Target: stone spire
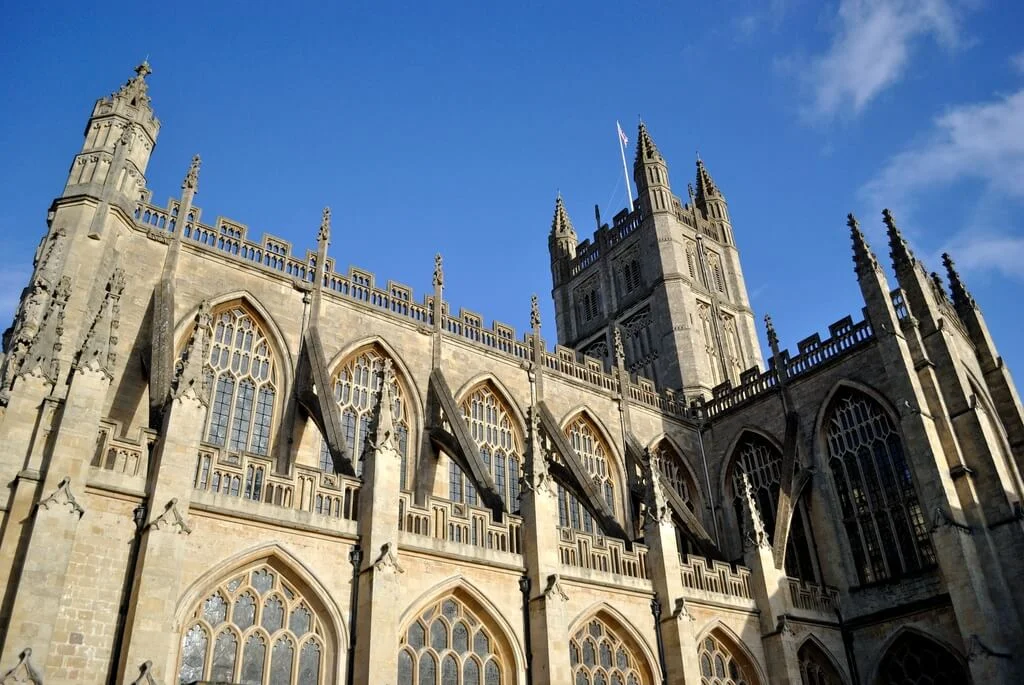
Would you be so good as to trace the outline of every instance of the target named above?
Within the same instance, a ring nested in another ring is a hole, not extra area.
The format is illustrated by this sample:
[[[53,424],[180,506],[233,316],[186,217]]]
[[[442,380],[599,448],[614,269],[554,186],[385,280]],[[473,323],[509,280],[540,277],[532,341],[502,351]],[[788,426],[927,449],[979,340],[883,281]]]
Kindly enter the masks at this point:
[[[850,212],[847,219],[847,225],[850,229],[853,248],[853,260],[858,278],[870,273],[877,272],[879,268],[876,257],[867,243],[864,235],[859,226],[859,223],[854,215]]]
[[[890,210],[887,208],[882,211],[883,216],[883,220],[886,226],[889,239],[891,254],[895,268],[898,270],[901,268],[913,267],[917,262],[910,248],[896,224],[894,217]]]
[[[649,133],[645,123],[641,121],[639,125],[635,159],[635,165],[653,161],[664,162],[664,159],[654,142]]]
[[[711,176],[700,157],[698,155],[696,163],[697,170],[696,175],[696,202],[701,204],[711,199],[718,199],[723,196],[715,184]]]
[[[126,284],[125,271],[120,268],[116,268],[108,281],[103,299],[93,323],[87,334],[79,354],[78,367],[101,371],[112,377],[116,361],[116,348],[118,341],[119,313],[119,300]]]
[[[967,289],[960,276],[951,257],[948,253],[942,253],[942,260],[947,272],[950,289],[954,305],[958,308],[977,308],[977,305],[973,297]]]
[[[566,237],[571,236],[575,241],[576,233],[563,202],[560,192],[556,198],[555,208],[551,226],[551,235],[557,237]]]
[[[136,76],[133,77],[118,90],[112,97],[126,99],[131,106],[140,107],[148,107],[150,103],[148,92],[148,85],[145,79],[153,72],[147,60],[145,60],[134,69]]]

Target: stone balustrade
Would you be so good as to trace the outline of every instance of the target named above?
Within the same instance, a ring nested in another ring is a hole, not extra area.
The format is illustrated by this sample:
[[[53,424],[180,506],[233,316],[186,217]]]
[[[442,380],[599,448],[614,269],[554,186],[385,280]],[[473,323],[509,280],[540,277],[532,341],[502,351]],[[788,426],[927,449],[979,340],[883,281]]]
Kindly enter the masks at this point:
[[[91,466],[98,469],[144,480],[148,471],[148,452],[144,445],[136,444],[112,438],[110,429],[101,429],[98,434],[97,441],[97,449],[91,462]]]
[[[697,556],[687,556],[680,563],[683,586],[687,589],[709,594],[749,600],[753,599],[749,582],[750,570],[741,566],[733,566],[724,562]]]
[[[826,586],[821,586],[803,581],[797,578],[788,577],[787,582],[790,595],[790,602],[794,608],[826,615],[829,619],[835,619],[839,604],[839,592],[837,588]]]
[[[515,554],[521,554],[521,533],[522,519],[516,515],[506,514],[500,523],[494,521],[490,510],[436,497],[429,497],[424,507],[416,506],[410,493],[401,493],[399,500],[399,530],[439,540]]]
[[[561,563],[566,566],[599,571],[606,573],[640,579],[649,579],[647,565],[647,548],[640,544],[634,543],[633,550],[627,550],[624,541],[560,526],[559,549]]]

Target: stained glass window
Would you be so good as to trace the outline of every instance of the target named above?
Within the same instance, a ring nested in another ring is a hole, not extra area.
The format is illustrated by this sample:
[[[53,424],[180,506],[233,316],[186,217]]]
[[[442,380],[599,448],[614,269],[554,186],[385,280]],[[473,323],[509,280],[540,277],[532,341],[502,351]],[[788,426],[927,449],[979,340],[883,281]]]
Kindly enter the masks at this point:
[[[277,570],[261,565],[211,590],[200,602],[187,624],[182,640],[178,682],[183,684],[202,681],[233,682],[249,685],[320,685],[328,675],[323,667],[324,629],[314,609],[293,586],[284,583]],[[207,648],[214,634],[212,651]]]
[[[605,502],[614,515],[618,515],[617,496],[618,489],[615,480],[614,471],[609,457],[610,451],[591,421],[581,414],[566,427],[565,434],[581,462],[583,467],[590,476]],[[575,495],[571,490],[559,484],[557,488],[559,508],[559,525],[569,527],[589,533],[601,532],[592,512]]]
[[[593,618],[577,630],[570,640],[569,645],[570,662],[576,683],[602,684],[632,682],[645,685],[651,682],[639,659],[621,638],[616,630],[599,618]]]
[[[523,441],[518,427],[508,406],[490,385],[484,384],[479,386],[463,400],[461,407],[465,421],[485,463],[508,510],[514,512],[519,510],[519,476]],[[473,483],[454,462],[450,468],[449,497],[452,501],[468,501],[468,494]]]
[[[736,653],[727,640],[720,635],[717,630],[712,632],[701,641],[698,647],[698,657],[701,674],[701,685],[756,685],[757,681],[746,658]]]
[[[348,451],[354,460],[357,473],[362,474],[362,459],[379,401],[378,397],[382,382],[385,356],[378,348],[370,346],[354,353],[341,366],[334,379],[334,397],[341,411],[343,437]],[[395,430],[401,459],[400,488],[407,489],[409,419],[406,399],[407,393],[397,377],[391,390],[394,401]],[[320,467],[325,470],[335,471],[325,440],[321,442]]]
[[[861,583],[869,583],[897,577],[934,565],[935,557],[899,434],[889,416],[876,401],[858,391],[847,389],[835,396],[824,424],[830,458],[829,465],[836,488],[844,526]]]
[[[253,316],[241,306],[231,306],[212,315],[210,333],[212,340],[206,366],[207,377],[213,381],[214,395],[209,412],[206,441],[235,451],[248,451],[263,455],[268,453],[270,430],[274,408],[276,377],[275,363],[265,334]]]
[[[972,682],[964,665],[955,655],[938,643],[920,634],[909,632],[899,637],[891,646],[884,657],[879,668],[878,682],[883,685],[928,685],[935,683],[961,684]]]
[[[731,470],[731,484],[734,509],[741,539],[747,534],[748,522],[745,512],[745,498],[742,477],[747,474],[760,515],[770,539],[774,538],[781,479],[782,453],[763,436],[753,433],[745,433],[739,441]],[[806,529],[806,505],[801,499],[793,513],[787,546],[785,566],[788,575],[811,581],[815,579]]]
[[[507,672],[500,655],[494,650],[494,639],[473,611],[457,599],[449,597],[433,605],[416,618],[400,641],[398,660],[398,685],[500,685],[511,682],[511,677]]]

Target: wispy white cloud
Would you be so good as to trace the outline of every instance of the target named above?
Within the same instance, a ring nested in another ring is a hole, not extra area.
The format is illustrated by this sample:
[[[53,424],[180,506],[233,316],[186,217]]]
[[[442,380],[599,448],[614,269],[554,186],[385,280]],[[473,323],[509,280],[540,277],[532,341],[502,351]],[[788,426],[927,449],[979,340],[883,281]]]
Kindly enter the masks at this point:
[[[931,38],[946,47],[954,47],[961,43],[961,18],[963,3],[956,0],[841,0],[833,24],[834,34],[826,51],[812,60],[806,69],[805,75],[812,99],[805,109],[805,114],[814,120],[831,119],[841,112],[860,113],[874,97],[897,82],[906,72],[913,52],[920,42]]]
[[[879,175],[864,187],[865,194],[872,199],[902,197],[921,191],[946,186],[963,179],[981,180],[990,188],[1018,198],[1024,198],[1024,89],[985,102],[965,104],[950,108],[936,119],[930,133],[915,144],[891,157],[884,165]]]

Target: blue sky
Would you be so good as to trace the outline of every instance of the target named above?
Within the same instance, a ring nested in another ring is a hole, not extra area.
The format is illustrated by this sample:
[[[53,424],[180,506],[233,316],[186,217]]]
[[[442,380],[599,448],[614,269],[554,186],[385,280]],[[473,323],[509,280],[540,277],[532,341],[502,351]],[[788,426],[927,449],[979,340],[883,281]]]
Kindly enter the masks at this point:
[[[93,102],[116,89],[146,55],[153,66],[149,90],[163,127],[147,176],[159,205],[176,193],[194,152],[204,157],[198,202],[207,220],[222,214],[249,225],[252,239],[267,231],[291,240],[300,254],[313,245],[323,205],[333,207],[332,255],[343,269],[350,263],[414,287],[418,298],[430,288],[433,252],[444,253],[449,302],[526,330],[531,292],[540,294],[548,339],[554,341],[547,239],[556,192],[561,191],[581,238],[591,234],[595,203],[607,218],[627,204],[614,125],[620,118],[632,142],[641,115],[669,163],[674,190],[684,197],[697,149],[727,196],[754,310],[772,315],[786,347],[862,306],[853,271],[844,216],[854,210],[879,256],[888,261],[880,213],[888,205],[928,268],[940,271],[939,253],[950,250],[988,319],[1001,353],[1024,379],[1024,342],[1018,317],[1024,281],[1024,3],[992,0],[778,0],[685,3],[619,2],[424,3],[350,2],[333,9],[301,3],[68,4],[59,12],[18,2],[6,7],[0,56],[4,164],[0,166],[0,247],[8,261],[0,276],[0,321],[9,322],[53,197],[59,195]]]

